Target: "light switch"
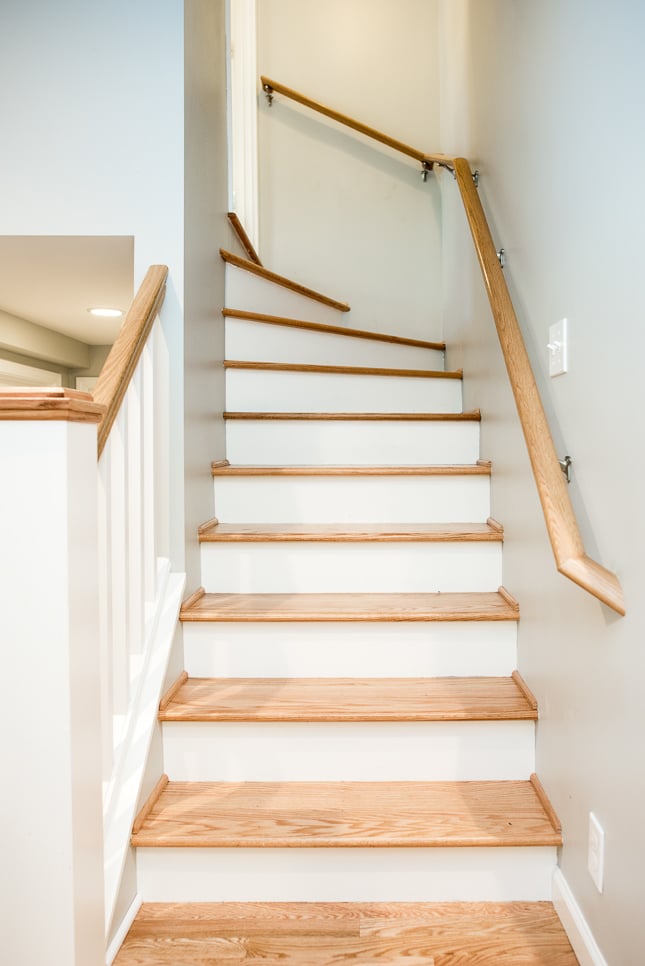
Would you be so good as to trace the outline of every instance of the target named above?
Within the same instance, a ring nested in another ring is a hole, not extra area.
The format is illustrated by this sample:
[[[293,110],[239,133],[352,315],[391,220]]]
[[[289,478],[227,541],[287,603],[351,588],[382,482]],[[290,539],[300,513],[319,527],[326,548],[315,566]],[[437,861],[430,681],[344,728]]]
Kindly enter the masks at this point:
[[[549,353],[549,375],[552,377],[568,372],[568,328],[567,319],[565,318],[550,326],[549,331],[549,342],[547,346]]]

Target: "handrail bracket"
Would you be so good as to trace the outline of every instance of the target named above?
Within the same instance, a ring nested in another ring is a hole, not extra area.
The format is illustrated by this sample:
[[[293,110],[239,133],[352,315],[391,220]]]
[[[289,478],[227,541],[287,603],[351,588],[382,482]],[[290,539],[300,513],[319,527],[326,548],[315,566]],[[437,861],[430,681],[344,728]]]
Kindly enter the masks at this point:
[[[421,162],[422,167],[421,174],[422,179],[424,183],[427,181],[428,175],[430,173],[432,173],[434,166],[434,162],[425,160]]]
[[[263,90],[266,96],[269,107],[271,107],[273,102],[274,94],[274,90],[271,85],[267,83],[263,83]]]

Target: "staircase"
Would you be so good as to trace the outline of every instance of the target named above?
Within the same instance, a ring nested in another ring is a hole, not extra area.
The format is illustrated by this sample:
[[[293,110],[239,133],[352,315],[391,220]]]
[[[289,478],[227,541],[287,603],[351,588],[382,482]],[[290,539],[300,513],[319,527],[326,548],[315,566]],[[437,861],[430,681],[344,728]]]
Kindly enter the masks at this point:
[[[136,819],[133,834],[143,906],[116,963],[225,962],[256,958],[263,963],[521,963],[575,964],[575,958],[549,903],[560,835],[559,823],[534,772],[535,699],[516,669],[517,603],[502,585],[503,527],[489,516],[490,465],[479,454],[479,412],[462,412],[462,373],[444,371],[442,345],[348,329],[340,308],[261,276],[238,260],[226,266],[227,461],[213,464],[215,517],[200,528],[203,586],[182,607],[186,671],[163,698],[160,709],[166,773]]]

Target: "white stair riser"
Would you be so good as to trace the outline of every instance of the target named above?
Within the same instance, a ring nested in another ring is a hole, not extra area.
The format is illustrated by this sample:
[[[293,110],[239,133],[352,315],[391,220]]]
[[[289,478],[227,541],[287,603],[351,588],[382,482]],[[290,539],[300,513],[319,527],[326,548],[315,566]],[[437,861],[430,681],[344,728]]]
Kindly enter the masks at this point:
[[[137,851],[138,892],[144,902],[253,901],[550,901],[552,876],[556,866],[555,847],[509,848],[412,848],[309,848],[267,849],[142,848]]]
[[[263,412],[392,412],[415,413],[422,412],[455,413],[462,411],[462,380],[451,378],[424,378],[420,377],[286,371],[227,369],[226,374],[226,406],[230,411]]]
[[[202,582],[206,592],[235,593],[399,593],[495,591],[502,584],[501,546],[500,542],[406,543],[349,543],[300,541],[265,543],[204,543],[201,547],[201,564]]]
[[[311,476],[215,477],[215,515],[220,522],[273,523],[300,523],[313,522],[345,523],[484,522],[490,515],[490,478],[484,475],[456,476],[385,476],[381,477],[337,476],[315,477]]]
[[[225,305],[230,308],[311,321],[331,325],[339,325],[348,319],[350,313],[340,311],[268,280],[227,263],[225,273]],[[326,292],[322,294],[343,302],[342,293]],[[299,284],[306,285],[306,280],[298,279]]]
[[[440,370],[444,369],[444,351],[422,348],[334,334],[227,317],[225,321],[225,358],[234,360],[249,361],[304,363],[323,365],[347,365],[382,366],[400,368],[420,368]],[[338,313],[334,324],[351,326],[351,314]],[[305,319],[312,322],[309,312]]]
[[[185,670],[194,677],[354,677],[509,676],[517,666],[517,623],[510,621],[459,621],[455,622],[249,622],[183,623]]]
[[[226,429],[227,457],[231,463],[256,463],[274,465],[309,464],[320,465],[382,465],[473,464],[479,459],[479,422],[432,421],[428,422],[402,421],[262,420],[228,420]]]
[[[532,721],[462,721],[450,722],[163,722],[164,770],[173,781],[477,781],[528,780],[534,769],[534,725]]]

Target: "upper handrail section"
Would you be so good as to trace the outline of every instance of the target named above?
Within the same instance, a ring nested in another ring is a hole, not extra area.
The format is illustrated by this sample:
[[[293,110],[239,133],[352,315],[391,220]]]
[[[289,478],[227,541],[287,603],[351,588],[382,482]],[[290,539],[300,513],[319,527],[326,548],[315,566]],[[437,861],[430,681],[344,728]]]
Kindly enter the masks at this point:
[[[453,159],[442,154],[428,154],[416,148],[389,136],[350,117],[304,95],[274,80],[261,75],[262,90],[270,97],[278,93],[310,109],[342,124],[358,132],[416,160],[427,170],[432,170],[433,165],[437,164],[452,169]]]
[[[153,265],[148,270],[125,317],[123,324],[100,373],[93,395],[94,402],[105,406],[105,411],[98,428],[98,458],[101,456],[111,429],[152,327],[164,299],[168,272],[167,265]]]
[[[417,150],[266,77],[261,77],[263,89],[268,95],[279,93],[301,104],[413,158],[430,171],[435,164],[451,171],[458,185],[491,308],[524,436],[549,538],[558,571],[621,615],[626,613],[623,590],[616,575],[587,555],[567,488],[519,324],[469,163],[466,159],[442,154],[430,154]]]

